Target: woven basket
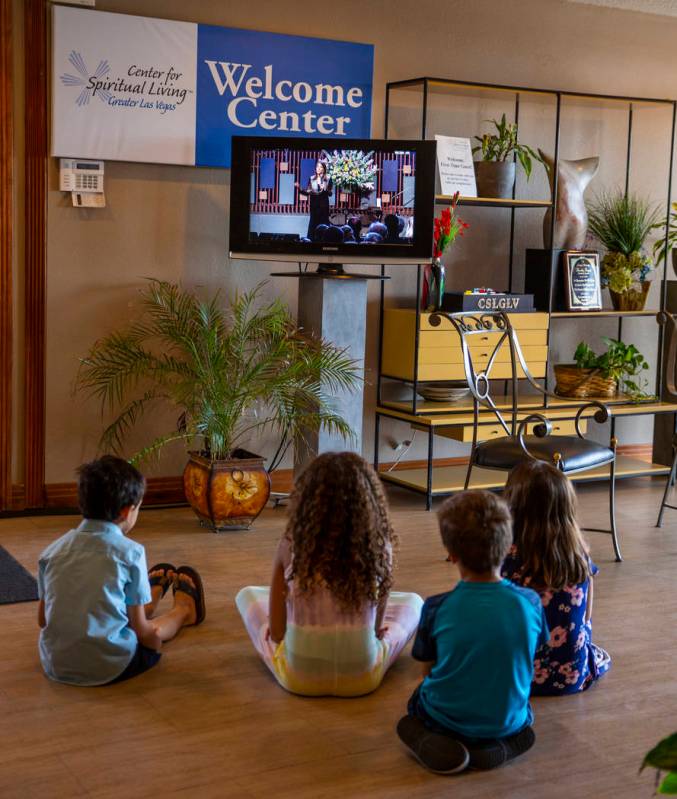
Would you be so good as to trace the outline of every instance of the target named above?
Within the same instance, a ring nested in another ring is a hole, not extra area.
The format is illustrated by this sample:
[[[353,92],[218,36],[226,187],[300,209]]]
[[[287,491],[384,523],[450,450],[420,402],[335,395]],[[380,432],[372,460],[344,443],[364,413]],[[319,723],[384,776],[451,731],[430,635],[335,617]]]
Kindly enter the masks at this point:
[[[598,369],[582,369],[573,364],[559,364],[554,366],[556,381],[555,393],[562,396],[576,398],[605,397],[614,397],[617,392],[617,384],[615,379],[610,377],[603,377]]]

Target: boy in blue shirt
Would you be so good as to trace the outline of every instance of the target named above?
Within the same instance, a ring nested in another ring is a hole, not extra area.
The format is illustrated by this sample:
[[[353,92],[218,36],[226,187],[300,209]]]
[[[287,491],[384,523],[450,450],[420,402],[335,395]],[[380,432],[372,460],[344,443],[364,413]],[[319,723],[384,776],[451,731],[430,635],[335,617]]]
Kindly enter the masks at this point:
[[[459,568],[461,579],[452,591],[428,598],[423,606],[419,628],[413,645],[412,656],[423,663],[424,680],[409,700],[408,714],[397,725],[398,736],[424,766],[437,773],[454,774],[469,768],[492,769],[528,750],[535,741],[529,697],[536,648],[550,640],[547,625],[538,594],[501,578],[500,567],[512,543],[512,523],[509,508],[503,500],[487,491],[466,491],[446,500],[438,514],[442,541],[451,559]]]
[[[79,468],[78,499],[84,519],[79,526],[48,546],[40,556],[38,576],[39,603],[38,620],[40,628],[39,653],[45,673],[53,680],[79,686],[95,686],[128,679],[149,669],[159,662],[162,642],[172,639],[183,626],[200,623],[205,617],[204,593],[200,577],[195,570],[185,566],[177,569],[170,564],[159,564],[147,572],[144,547],[125,536],[136,523],[145,488],[145,477],[126,461],[112,456],[100,458]],[[152,619],[157,605],[171,585],[174,592],[174,607],[167,613]]]

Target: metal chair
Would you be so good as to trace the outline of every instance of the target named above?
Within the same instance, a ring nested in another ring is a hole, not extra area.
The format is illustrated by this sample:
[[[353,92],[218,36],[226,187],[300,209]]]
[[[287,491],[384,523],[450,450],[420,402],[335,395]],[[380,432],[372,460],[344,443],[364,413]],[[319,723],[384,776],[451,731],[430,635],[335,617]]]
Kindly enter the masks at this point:
[[[584,415],[603,425],[612,417],[607,405],[595,400],[580,403],[574,418],[576,435],[552,435],[552,425],[543,413],[519,409],[518,381],[523,378],[543,396],[561,400],[536,382],[531,375],[520,346],[516,333],[506,312],[492,312],[479,314],[435,312],[428,320],[433,327],[439,327],[443,319],[448,320],[460,337],[465,375],[473,398],[473,437],[469,462],[465,480],[465,489],[469,487],[473,466],[508,471],[524,459],[536,459],[550,462],[566,474],[579,473],[608,464],[610,468],[609,493],[609,509],[610,529],[586,528],[590,532],[603,532],[611,535],[616,561],[622,561],[615,519],[615,480],[617,439],[612,435],[608,447],[585,438],[581,430],[581,421]],[[509,412],[504,415],[492,399],[490,392],[491,371],[497,361],[498,354],[505,345],[509,348],[511,393]],[[507,434],[501,438],[478,442],[478,429],[480,421],[480,406],[491,411]],[[486,360],[475,369],[473,339],[481,335],[486,336],[487,331],[499,333],[498,340]],[[529,425],[533,426],[533,435],[526,435]]]
[[[665,328],[666,342],[663,361],[664,367],[663,392],[662,399],[671,402],[677,402],[677,387],[675,383],[675,373],[677,369],[677,320],[672,314],[666,311],[660,311],[657,315],[657,322]],[[673,432],[672,446],[673,456],[671,469],[667,479],[656,524],[660,528],[662,524],[665,508],[677,510],[677,506],[668,503],[667,499],[670,488],[674,486],[677,469],[677,432]]]

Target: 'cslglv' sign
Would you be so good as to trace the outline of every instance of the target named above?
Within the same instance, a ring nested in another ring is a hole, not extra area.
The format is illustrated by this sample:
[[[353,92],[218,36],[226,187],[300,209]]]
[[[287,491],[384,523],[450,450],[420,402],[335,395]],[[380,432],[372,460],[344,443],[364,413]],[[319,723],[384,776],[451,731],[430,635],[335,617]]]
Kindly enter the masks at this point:
[[[370,135],[373,46],[369,45],[225,28],[54,6],[52,155],[225,167],[230,166],[230,140],[233,135],[259,135],[365,137]]]

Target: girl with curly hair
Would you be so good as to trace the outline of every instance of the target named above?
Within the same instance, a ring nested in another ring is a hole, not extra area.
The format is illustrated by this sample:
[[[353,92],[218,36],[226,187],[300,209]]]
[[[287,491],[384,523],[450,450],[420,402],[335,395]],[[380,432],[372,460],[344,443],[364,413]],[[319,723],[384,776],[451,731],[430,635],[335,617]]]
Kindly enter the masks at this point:
[[[357,454],[347,452],[321,454],[300,476],[291,497],[289,519],[274,560],[271,587],[246,587],[237,594],[236,602],[254,646],[281,686],[293,693],[312,696],[358,696],[374,691],[417,627],[423,600],[416,594],[392,592],[392,550],[395,539],[382,486],[374,470]]]
[[[611,659],[607,652],[592,642],[593,577],[599,570],[590,558],[589,551],[577,521],[577,498],[572,484],[563,472],[544,461],[528,460],[515,467],[508,477],[504,497],[510,506],[513,517],[513,546],[503,564],[502,575],[516,584],[534,589],[539,593],[550,632],[550,641],[536,651],[531,694],[540,696],[577,693],[588,688],[611,667]]]

